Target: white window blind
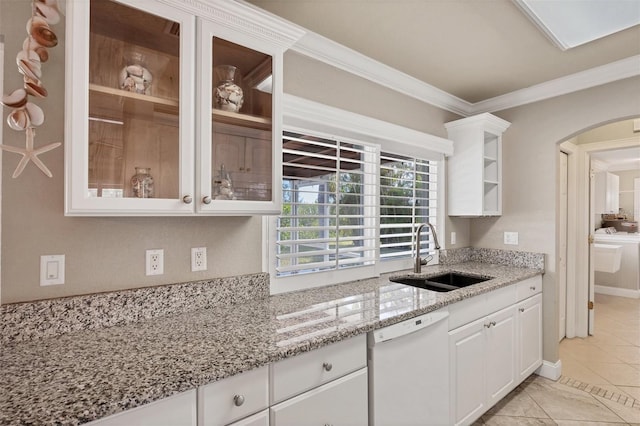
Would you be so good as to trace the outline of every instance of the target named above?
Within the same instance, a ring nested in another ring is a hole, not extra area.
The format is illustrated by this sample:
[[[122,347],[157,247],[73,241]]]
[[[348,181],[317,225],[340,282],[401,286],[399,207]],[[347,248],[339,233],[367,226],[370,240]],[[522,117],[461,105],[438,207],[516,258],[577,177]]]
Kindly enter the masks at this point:
[[[360,143],[337,140],[308,134],[283,132],[283,212],[276,222],[276,239],[275,268],[277,278],[306,273],[333,270],[374,264],[376,259],[378,188],[377,182],[378,156],[376,147]]]
[[[437,213],[437,161],[422,160],[383,152],[380,157],[380,259],[389,260],[414,257],[415,231],[421,223],[429,222],[436,227]],[[421,256],[435,253],[433,238],[430,229],[426,227],[421,238]]]

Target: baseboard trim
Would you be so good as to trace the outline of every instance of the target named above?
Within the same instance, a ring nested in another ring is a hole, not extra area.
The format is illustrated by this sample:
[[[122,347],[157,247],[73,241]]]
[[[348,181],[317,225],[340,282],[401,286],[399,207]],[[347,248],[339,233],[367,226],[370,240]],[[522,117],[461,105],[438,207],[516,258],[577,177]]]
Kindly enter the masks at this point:
[[[561,377],[562,371],[562,364],[561,359],[554,363],[547,361],[543,361],[542,365],[534,373],[542,377],[556,381]]]
[[[599,285],[595,285],[594,288],[595,293],[624,297],[638,299],[640,298],[640,290],[635,290],[606,286]]]

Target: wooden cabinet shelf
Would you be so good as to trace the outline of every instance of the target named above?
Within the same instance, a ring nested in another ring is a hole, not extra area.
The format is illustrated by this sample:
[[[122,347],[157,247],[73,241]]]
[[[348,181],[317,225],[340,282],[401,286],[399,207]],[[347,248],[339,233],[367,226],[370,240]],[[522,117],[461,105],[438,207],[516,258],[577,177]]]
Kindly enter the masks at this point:
[[[109,117],[113,117],[119,115],[123,101],[129,101],[148,105],[152,106],[154,111],[177,115],[179,111],[179,101],[176,99],[171,99],[149,95],[135,93],[116,88],[108,87],[95,84],[89,84],[90,96],[104,97],[104,101],[93,103],[92,108]],[[246,114],[221,110],[217,109],[212,109],[212,117],[216,122],[258,129],[267,130],[271,128],[272,120],[269,118]],[[108,106],[110,102],[116,102],[117,108]],[[94,104],[102,104],[99,108]]]
[[[177,108],[176,109],[176,114],[179,104],[178,100],[168,99],[159,97],[131,92],[116,88],[107,87],[95,84],[89,84],[89,88],[90,92],[95,93],[116,96],[125,99],[131,99],[137,101]]]
[[[252,128],[266,130],[271,130],[272,119],[268,118],[245,114],[225,111],[217,109],[212,109],[212,116],[216,122],[247,127]]]

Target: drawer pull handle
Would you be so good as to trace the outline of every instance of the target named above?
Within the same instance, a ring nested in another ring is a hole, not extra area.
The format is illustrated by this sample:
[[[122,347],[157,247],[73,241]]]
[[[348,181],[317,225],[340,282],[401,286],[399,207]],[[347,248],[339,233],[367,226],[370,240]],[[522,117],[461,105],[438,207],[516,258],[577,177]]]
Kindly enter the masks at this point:
[[[531,286],[530,289],[530,290],[535,291],[536,289],[536,287],[535,286]]]
[[[245,397],[242,395],[235,395],[233,398],[234,404],[235,406],[239,406],[238,407],[243,405],[245,401]]]
[[[491,326],[495,326],[496,324],[495,320],[488,323],[489,324],[485,324],[483,325],[487,328],[490,328]]]
[[[519,308],[520,313],[521,312],[524,312],[526,310],[523,308]]]
[[[323,369],[328,372],[332,370],[332,364],[327,362],[324,362],[323,365]]]
[[[490,328],[491,327],[491,323],[487,323],[489,324],[484,324],[485,329],[486,328]]]

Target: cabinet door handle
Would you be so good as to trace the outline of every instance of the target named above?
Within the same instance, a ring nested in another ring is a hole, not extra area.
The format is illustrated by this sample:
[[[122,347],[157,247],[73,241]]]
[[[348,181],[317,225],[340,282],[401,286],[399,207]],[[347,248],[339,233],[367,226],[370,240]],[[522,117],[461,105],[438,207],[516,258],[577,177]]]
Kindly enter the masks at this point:
[[[489,324],[484,324],[485,329],[486,328],[490,328],[491,327],[491,323],[487,323]]]
[[[332,370],[332,364],[327,362],[324,362],[323,365],[323,369],[328,372]]]
[[[183,198],[183,202],[186,204],[191,204],[193,200],[191,195],[185,195]]]
[[[234,395],[233,399],[234,403],[234,405],[239,407],[239,406],[243,405],[245,401],[245,397],[242,395]]]
[[[483,325],[487,328],[490,328],[491,326],[495,326],[496,324],[495,320],[488,323],[489,324],[485,324]]]
[[[519,308],[520,313],[521,312],[524,312],[526,310],[523,308]]]
[[[530,290],[535,291],[536,289],[536,287],[535,286],[531,286],[530,289]]]
[[[203,203],[208,205],[209,204],[210,204],[212,200],[210,196],[206,196],[204,197],[203,197],[202,201]]]

